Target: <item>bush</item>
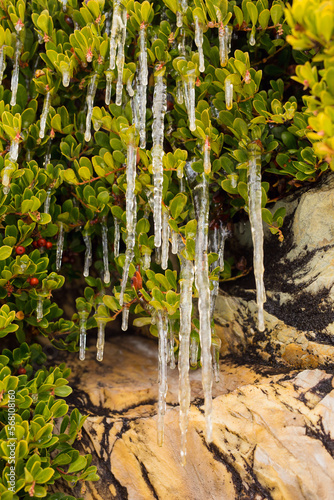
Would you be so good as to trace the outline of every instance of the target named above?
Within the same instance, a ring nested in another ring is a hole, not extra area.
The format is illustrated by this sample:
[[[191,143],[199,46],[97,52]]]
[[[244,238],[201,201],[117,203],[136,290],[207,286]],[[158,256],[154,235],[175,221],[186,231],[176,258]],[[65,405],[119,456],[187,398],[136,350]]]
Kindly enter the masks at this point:
[[[261,217],[281,242],[284,208],[273,213],[272,203],[305,182],[315,182],[333,163],[333,113],[334,75],[332,66],[333,8],[332,2],[296,0],[292,7],[281,0],[235,1],[163,0],[148,2],[90,0],[86,2],[49,0],[3,0],[0,7],[0,72],[4,82],[0,88],[0,169],[3,188],[0,193],[1,237],[0,263],[1,337],[15,332],[18,343],[29,342],[40,333],[58,348],[74,352],[80,349],[80,360],[85,358],[86,331],[98,327],[97,358],[103,360],[104,327],[122,312],[122,328],[126,331],[129,312],[136,314],[135,326],[150,325],[150,332],[160,340],[160,369],[159,430],[162,439],[167,348],[173,365],[177,356],[184,368],[180,386],[188,393],[189,344],[192,368],[202,364],[207,420],[210,429],[211,345],[215,364],[219,355],[219,339],[215,337],[212,313],[220,281],[237,279],[250,271],[250,264],[240,265],[230,253],[224,257],[224,243],[233,230],[233,223],[249,215],[254,229],[254,264],[259,312],[259,329],[263,330],[263,239]],[[64,319],[57,291],[64,286],[65,280],[77,296],[77,314]],[[192,298],[199,298],[199,319],[193,318]],[[82,294],[80,290],[82,271],[87,285]]]

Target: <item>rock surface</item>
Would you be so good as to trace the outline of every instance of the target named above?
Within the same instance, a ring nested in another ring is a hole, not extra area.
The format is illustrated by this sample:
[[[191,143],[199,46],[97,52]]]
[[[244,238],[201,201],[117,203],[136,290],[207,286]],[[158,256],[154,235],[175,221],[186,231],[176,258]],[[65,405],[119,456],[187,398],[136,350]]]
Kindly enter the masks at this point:
[[[303,190],[280,201],[273,207],[273,211],[282,206],[286,206],[287,216],[282,230],[285,236],[283,243],[279,243],[276,237],[266,231],[265,256],[265,273],[264,277],[267,296],[265,319],[266,329],[265,334],[258,334],[256,327],[255,287],[249,278],[238,280],[237,286],[227,289],[228,295],[223,293],[218,299],[216,309],[216,318],[217,332],[222,340],[222,355],[233,353],[238,355],[251,352],[272,363],[280,363],[298,368],[333,367],[334,352],[334,174],[329,174],[316,185]],[[236,239],[246,246],[251,241],[247,225],[240,231],[241,224],[235,230]]]
[[[126,335],[112,338],[106,345],[105,360],[102,365],[95,361],[95,348],[90,348],[85,362],[80,362],[71,355],[67,361],[75,376],[72,380],[73,394],[69,399],[70,405],[89,415],[85,425],[80,447],[93,454],[93,463],[97,465],[101,480],[88,486],[81,494],[85,500],[110,499],[151,500],[234,500],[263,499],[286,500],[329,500],[333,498],[334,484],[334,399],[333,376],[320,369],[299,371],[274,370],[264,366],[239,365],[227,360],[221,363],[221,382],[214,387],[213,416],[213,442],[208,446],[204,439],[204,423],[202,395],[199,370],[191,372],[192,403],[188,436],[188,454],[186,467],[181,466],[179,453],[180,445],[177,398],[178,388],[178,370],[169,371],[168,407],[165,419],[166,433],[164,447],[158,447],[156,443],[157,359],[157,345],[154,340]],[[80,495],[79,488],[74,493]]]

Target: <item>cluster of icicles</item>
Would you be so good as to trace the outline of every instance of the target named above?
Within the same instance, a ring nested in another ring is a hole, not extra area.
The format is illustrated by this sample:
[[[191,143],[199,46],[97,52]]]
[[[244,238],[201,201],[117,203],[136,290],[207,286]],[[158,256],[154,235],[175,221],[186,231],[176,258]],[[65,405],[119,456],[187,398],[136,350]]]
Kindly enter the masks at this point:
[[[203,158],[204,172],[199,183],[195,182],[198,175],[191,169],[191,162],[187,162],[186,175],[192,190],[197,220],[197,231],[194,262],[184,258],[181,253],[184,247],[183,241],[179,235],[170,230],[168,210],[162,204],[164,140],[164,120],[167,107],[167,90],[164,78],[157,70],[154,83],[152,136],[153,194],[149,199],[153,207],[155,259],[164,270],[168,268],[169,246],[171,242],[171,251],[179,256],[181,270],[180,277],[180,310],[179,347],[179,391],[182,464],[186,461],[186,438],[190,401],[190,389],[189,372],[190,365],[197,366],[199,344],[192,336],[193,285],[198,291],[199,333],[201,352],[202,380],[205,404],[206,438],[209,443],[212,438],[212,390],[213,374],[219,382],[219,345],[212,346],[212,321],[215,303],[219,288],[218,277],[210,287],[209,272],[219,266],[221,272],[224,267],[224,245],[229,233],[224,226],[215,226],[209,237],[209,198],[208,175],[211,169],[210,158],[210,143],[208,137],[203,146]],[[250,220],[254,247],[254,268],[256,283],[258,311],[258,329],[264,331],[263,306],[266,297],[263,282],[263,233],[261,211],[261,159],[257,151],[251,151],[249,162],[248,191]],[[136,172],[136,143],[134,134],[128,136],[126,176],[126,248],[119,302],[123,308],[122,329],[127,330],[129,307],[123,302],[131,263],[134,257],[137,203],[135,192]],[[151,309],[152,322],[156,324],[159,338],[158,442],[162,445],[164,437],[164,417],[166,409],[167,379],[168,360],[171,368],[175,368],[174,322],[169,319],[166,311]],[[146,25],[141,24],[139,34],[139,54],[137,74],[134,89],[129,82],[126,89],[131,99],[134,130],[139,136],[139,148],[146,148],[146,118],[148,71]],[[106,73],[106,88],[105,101],[108,106],[111,102],[112,72],[117,66],[118,76],[116,86],[116,105],[122,106],[124,54],[127,19],[126,9],[116,0],[114,7],[110,36],[109,69]],[[176,98],[178,103],[185,103],[188,115],[190,130],[195,130],[195,74],[191,72],[176,82]],[[232,31],[219,20],[218,32],[220,60],[222,66],[226,66],[231,46]],[[90,141],[94,99],[98,83],[98,74],[94,73],[88,86],[85,140]],[[16,103],[21,42],[17,33],[17,38],[12,79],[12,106]],[[203,28],[198,18],[195,18],[195,43],[199,52],[199,68],[201,72],[205,71],[203,48]],[[104,220],[101,227],[103,252],[104,282],[110,283],[108,255],[107,226]],[[79,311],[80,340],[79,359],[85,360],[87,311]],[[85,248],[84,276],[88,277],[92,259],[92,243],[88,232],[83,232]],[[51,102],[51,93],[46,91],[40,123],[40,138],[44,137],[46,124]],[[97,359],[102,362],[103,356],[105,323],[96,316],[98,326]],[[61,268],[64,240],[64,226],[60,222],[56,254],[56,270]],[[231,77],[225,79],[225,96],[227,110],[233,107],[233,83]],[[114,217],[115,230],[114,255],[118,257],[120,236],[119,222]],[[182,28],[182,17],[187,9],[187,0],[180,0],[180,10],[177,14],[177,25]],[[13,140],[10,150],[10,160],[16,162],[18,155],[19,143]],[[43,318],[43,296],[39,295],[36,312],[38,322]],[[209,270],[208,252],[217,253],[219,261],[212,263]],[[150,267],[150,253],[143,256],[142,270]],[[48,213],[51,199],[51,190],[48,189],[44,212]],[[5,172],[2,179],[5,193],[9,190],[9,179]],[[0,76],[4,70],[4,53],[0,50]],[[180,177],[180,187],[184,190],[183,173]],[[64,84],[69,85],[69,75],[65,75]],[[51,160],[48,156],[45,165]],[[184,47],[184,38],[180,50]]]

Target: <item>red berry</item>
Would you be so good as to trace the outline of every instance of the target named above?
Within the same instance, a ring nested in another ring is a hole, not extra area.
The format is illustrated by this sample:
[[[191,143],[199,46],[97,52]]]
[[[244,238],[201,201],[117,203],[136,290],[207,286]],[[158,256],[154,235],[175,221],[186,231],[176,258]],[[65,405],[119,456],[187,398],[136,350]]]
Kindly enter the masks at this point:
[[[53,246],[52,242],[48,241],[46,243],[46,247],[47,249],[51,249]]]
[[[20,246],[16,247],[16,254],[19,255],[23,255],[26,251],[24,247],[23,246]]]
[[[37,278],[34,277],[30,279],[30,285],[33,286],[38,285],[39,281]]]
[[[37,249],[38,245],[37,241],[33,241],[33,242],[32,244],[35,249],[36,247]]]
[[[40,238],[37,242],[38,246],[41,247],[45,247],[47,242],[46,241],[44,238]]]
[[[17,372],[19,374],[17,375],[26,374],[26,372],[25,368],[21,367],[20,367]]]

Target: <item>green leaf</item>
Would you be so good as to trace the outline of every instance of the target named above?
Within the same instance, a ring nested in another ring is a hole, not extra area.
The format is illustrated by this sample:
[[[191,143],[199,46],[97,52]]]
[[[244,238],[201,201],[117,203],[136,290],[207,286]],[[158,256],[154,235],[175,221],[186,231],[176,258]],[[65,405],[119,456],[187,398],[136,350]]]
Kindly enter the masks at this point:
[[[169,205],[172,217],[175,219],[177,219],[183,211],[185,206],[187,202],[187,197],[184,193],[179,193],[172,199]]]
[[[0,261],[6,259],[11,255],[13,248],[7,245],[5,245],[0,247]]]

